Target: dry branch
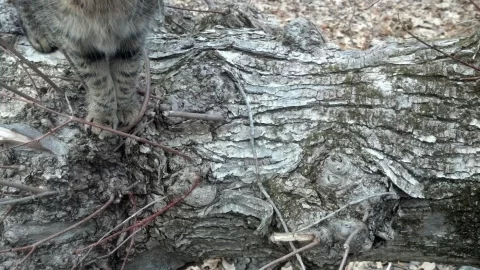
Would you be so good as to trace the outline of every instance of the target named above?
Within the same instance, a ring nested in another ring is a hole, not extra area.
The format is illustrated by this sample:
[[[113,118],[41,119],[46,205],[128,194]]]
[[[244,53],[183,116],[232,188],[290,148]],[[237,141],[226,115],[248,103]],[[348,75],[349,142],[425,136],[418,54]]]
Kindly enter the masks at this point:
[[[270,267],[274,266],[279,263],[287,260],[293,256],[299,254],[299,253],[310,249],[320,244],[320,242],[318,239],[314,239],[312,242],[305,246],[298,249],[276,260],[275,260],[260,268],[259,270],[265,270],[269,268]]]
[[[34,200],[39,198],[56,195],[60,193],[57,191],[47,191],[45,192],[33,195],[20,198],[16,199],[9,199],[0,201],[0,205],[6,205],[13,204],[26,203]],[[1,251],[0,251],[1,254],[3,252]]]
[[[51,87],[57,91],[57,93],[61,93],[62,91],[52,80],[41,71],[37,68],[37,66],[32,63],[28,60],[22,55],[13,48],[6,42],[4,40],[0,39],[0,46],[4,48],[6,50],[10,52],[18,58],[21,62],[25,64],[37,73],[38,76],[42,77]]]
[[[365,229],[365,227],[359,227],[353,231],[349,236],[344,244],[344,248],[345,250],[339,269],[340,270],[344,269],[348,256],[350,249],[350,244],[354,237],[363,229]]]
[[[28,192],[39,193],[49,192],[51,190],[45,190],[47,189],[33,187],[26,185],[21,184],[2,180],[0,180],[0,185],[11,187]]]

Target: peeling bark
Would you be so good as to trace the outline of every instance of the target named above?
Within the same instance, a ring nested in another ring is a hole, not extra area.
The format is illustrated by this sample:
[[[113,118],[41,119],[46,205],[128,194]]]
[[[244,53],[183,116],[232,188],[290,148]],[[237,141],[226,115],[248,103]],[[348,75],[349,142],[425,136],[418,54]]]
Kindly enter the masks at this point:
[[[136,253],[128,269],[166,269],[188,262],[214,257],[236,258],[237,269],[254,269],[288,252],[288,245],[268,242],[269,233],[282,231],[278,218],[256,186],[258,176],[283,214],[289,228],[295,232],[348,203],[385,192],[396,192],[396,196],[378,196],[349,207],[332,218],[307,230],[320,238],[321,245],[301,255],[310,270],[332,268],[340,263],[345,239],[360,226],[365,226],[356,236],[349,249],[357,259],[428,260],[480,266],[479,188],[480,110],[476,83],[461,79],[476,76],[474,71],[416,42],[390,43],[364,51],[343,51],[326,41],[314,26],[306,20],[295,20],[282,29],[270,23],[262,24],[262,16],[238,8],[234,13],[234,22],[217,20],[218,14],[211,15],[197,32],[180,35],[155,31],[149,39],[153,94],[164,98],[161,102],[152,100],[145,120],[156,119],[137,135],[176,148],[194,158],[193,164],[150,146],[129,140],[119,152],[112,152],[119,140],[101,141],[72,124],[40,143],[48,152],[22,148],[0,152],[0,165],[23,165],[23,170],[0,169],[0,177],[9,181],[61,191],[63,195],[17,206],[0,225],[0,248],[15,247],[45,235],[44,226],[66,227],[93,212],[112,195],[136,183],[132,190],[140,205],[165,196],[165,200],[141,216],[147,216],[187,190],[198,172],[203,182],[184,203],[161,216],[136,239]],[[22,266],[26,269],[70,269],[75,258],[71,251],[92,243],[132,213],[132,206],[125,196],[92,223],[46,246],[41,246]],[[65,120],[20,102],[0,98],[0,125],[34,138]],[[27,75],[11,56],[0,51],[0,73],[2,81],[40,100],[50,108],[69,112],[65,97],[56,94],[42,81],[36,77],[42,96],[36,94]],[[47,55],[36,53],[22,36],[14,47],[50,76],[74,76],[67,62],[59,52]],[[443,51],[468,60],[474,53],[477,36],[467,38],[431,42]],[[84,116],[84,92],[78,83],[53,78],[69,99],[77,116]],[[226,120],[222,123],[162,117],[161,108],[180,111],[221,114]],[[247,107],[240,90],[245,91],[253,115],[255,145],[259,166],[257,177],[250,141],[251,132]],[[0,254],[0,266],[9,269],[23,254]],[[115,241],[93,250],[91,259],[103,255],[116,246]],[[103,262],[116,269],[125,253],[122,249],[118,254]],[[16,33],[10,20],[0,26],[3,33]],[[6,12],[8,6],[0,0],[0,10]],[[166,19],[167,23],[180,16],[176,13]],[[230,27],[211,27],[216,22]],[[4,186],[4,192],[19,192]],[[0,215],[8,208],[0,205]]]

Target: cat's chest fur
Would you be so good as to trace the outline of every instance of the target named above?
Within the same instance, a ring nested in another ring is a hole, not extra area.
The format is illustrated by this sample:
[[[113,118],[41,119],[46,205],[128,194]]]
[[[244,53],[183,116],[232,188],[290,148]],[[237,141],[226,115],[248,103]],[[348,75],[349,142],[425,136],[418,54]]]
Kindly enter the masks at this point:
[[[73,42],[79,44],[84,48],[91,48],[109,55],[114,54],[124,42],[135,38],[139,33],[143,33],[148,26],[149,20],[145,15],[145,11],[138,1],[119,0],[124,3],[119,6],[114,6],[119,2],[100,0],[111,4],[103,6],[96,3],[92,9],[87,5],[79,5],[74,3],[81,2],[79,3],[90,2],[87,0],[76,1],[74,0],[64,1],[62,6],[60,7],[61,15],[57,17],[57,27],[65,38],[67,42]],[[99,0],[89,0],[92,2]]]
[[[46,53],[51,52],[58,48],[62,49],[72,63],[75,71],[81,79],[87,91],[87,111],[86,120],[101,125],[107,126],[114,129],[120,126],[128,127],[138,122],[139,104],[136,94],[137,83],[144,55],[144,44],[148,29],[161,0],[14,0],[13,2],[21,19],[22,27],[29,41],[36,50]],[[110,136],[108,132],[93,126],[90,130],[101,138]]]

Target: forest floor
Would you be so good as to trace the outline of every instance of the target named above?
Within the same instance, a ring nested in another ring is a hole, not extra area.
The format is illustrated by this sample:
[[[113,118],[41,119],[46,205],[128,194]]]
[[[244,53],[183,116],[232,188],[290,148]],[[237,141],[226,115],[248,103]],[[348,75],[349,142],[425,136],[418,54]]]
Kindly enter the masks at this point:
[[[480,18],[480,0],[431,0],[427,1],[409,0],[280,0],[250,0],[251,4],[264,13],[274,15],[282,25],[295,17],[304,17],[312,20],[326,36],[328,40],[339,45],[345,49],[367,49],[373,45],[392,39],[410,38],[408,34],[401,29],[401,22],[412,28],[413,33],[424,39],[450,38],[456,36],[467,36],[479,27]],[[203,0],[169,0],[170,4],[176,6],[200,9],[207,9],[207,6]],[[214,0],[219,7],[224,6],[233,0]],[[477,4],[479,8],[475,7],[472,1]]]

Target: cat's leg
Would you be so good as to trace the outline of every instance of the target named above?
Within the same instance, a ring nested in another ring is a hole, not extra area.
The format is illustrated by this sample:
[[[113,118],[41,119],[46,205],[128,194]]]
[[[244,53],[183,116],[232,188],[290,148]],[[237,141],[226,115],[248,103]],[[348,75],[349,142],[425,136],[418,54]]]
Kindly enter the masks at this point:
[[[104,53],[92,50],[79,49],[71,46],[64,50],[70,57],[74,64],[77,72],[87,87],[87,103],[88,103],[86,120],[95,123],[116,129],[118,125],[117,110],[117,102],[114,82],[110,73],[109,64]],[[99,135],[100,138],[103,138],[111,134],[111,133],[92,126],[86,128],[91,128],[92,132]]]
[[[49,31],[48,27],[44,24],[47,18],[41,18],[42,11],[38,11],[44,8],[38,1],[24,1],[18,0],[13,2],[19,15],[20,19],[21,26],[27,38],[33,47],[38,51],[45,53],[54,52],[57,48],[48,32]]]
[[[122,48],[110,59],[110,66],[113,80],[115,85],[117,102],[117,114],[119,121],[123,126],[127,126],[133,123],[139,113],[140,105],[136,92],[139,74],[140,73],[144,55],[143,50],[143,45],[140,41],[130,40],[127,44],[123,44]]]

